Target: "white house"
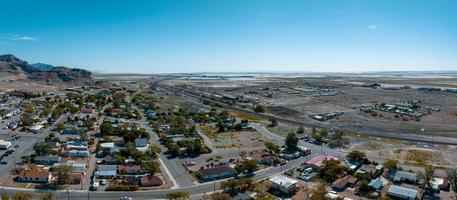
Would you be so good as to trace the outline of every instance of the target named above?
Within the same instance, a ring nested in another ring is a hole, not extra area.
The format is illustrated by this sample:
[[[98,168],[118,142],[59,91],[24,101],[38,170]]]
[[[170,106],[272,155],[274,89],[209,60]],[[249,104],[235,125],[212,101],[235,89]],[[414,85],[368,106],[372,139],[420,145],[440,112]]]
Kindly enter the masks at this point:
[[[295,192],[296,185],[298,181],[282,175],[278,175],[269,179],[269,180],[271,183],[271,188],[278,190],[286,194],[290,194],[294,192]]]

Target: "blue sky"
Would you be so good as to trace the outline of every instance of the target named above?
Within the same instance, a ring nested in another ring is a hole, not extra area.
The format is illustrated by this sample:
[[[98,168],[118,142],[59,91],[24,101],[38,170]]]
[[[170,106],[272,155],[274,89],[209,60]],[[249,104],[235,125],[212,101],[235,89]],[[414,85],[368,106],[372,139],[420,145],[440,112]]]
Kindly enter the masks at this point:
[[[183,1],[165,0],[161,1],[147,0],[124,1],[116,0],[105,1],[81,0],[76,1],[46,0],[0,0],[0,54],[11,53],[30,62],[40,62],[82,68],[100,72],[122,72],[143,73],[166,72],[210,72],[267,71],[334,72],[420,70],[457,70],[457,0],[314,0],[233,0]]]

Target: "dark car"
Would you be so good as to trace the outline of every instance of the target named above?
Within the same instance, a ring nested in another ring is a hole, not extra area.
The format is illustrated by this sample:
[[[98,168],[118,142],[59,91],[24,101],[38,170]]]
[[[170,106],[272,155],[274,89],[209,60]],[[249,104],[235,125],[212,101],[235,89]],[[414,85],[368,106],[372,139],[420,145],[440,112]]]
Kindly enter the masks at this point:
[[[1,161],[0,164],[5,165],[9,163],[6,161]]]

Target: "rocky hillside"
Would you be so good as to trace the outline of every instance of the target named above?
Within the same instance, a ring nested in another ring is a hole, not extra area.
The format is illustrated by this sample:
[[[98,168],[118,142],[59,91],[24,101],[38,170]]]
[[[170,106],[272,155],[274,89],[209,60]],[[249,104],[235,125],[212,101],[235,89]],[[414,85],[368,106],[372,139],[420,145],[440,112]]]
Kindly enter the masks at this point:
[[[18,58],[13,55],[8,54],[6,55],[0,55],[0,79],[5,80],[28,80],[41,83],[54,84],[82,85],[96,85],[102,83],[93,79],[91,72],[81,69],[70,68],[61,66],[55,67],[50,67],[45,70],[39,67],[35,67],[32,65]]]

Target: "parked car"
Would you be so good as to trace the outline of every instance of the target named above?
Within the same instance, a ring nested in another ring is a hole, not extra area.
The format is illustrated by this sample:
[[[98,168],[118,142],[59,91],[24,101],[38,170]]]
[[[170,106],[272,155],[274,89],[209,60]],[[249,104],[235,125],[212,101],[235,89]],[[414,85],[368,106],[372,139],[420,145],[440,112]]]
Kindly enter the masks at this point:
[[[133,200],[133,198],[132,197],[128,197],[124,196],[125,197],[121,197],[120,200]]]
[[[100,182],[100,185],[106,185],[107,183],[108,182],[104,179],[103,178]]]
[[[0,164],[5,165],[9,163],[6,161],[1,161]]]
[[[91,187],[92,190],[98,190],[99,183],[98,182],[94,182]]]

